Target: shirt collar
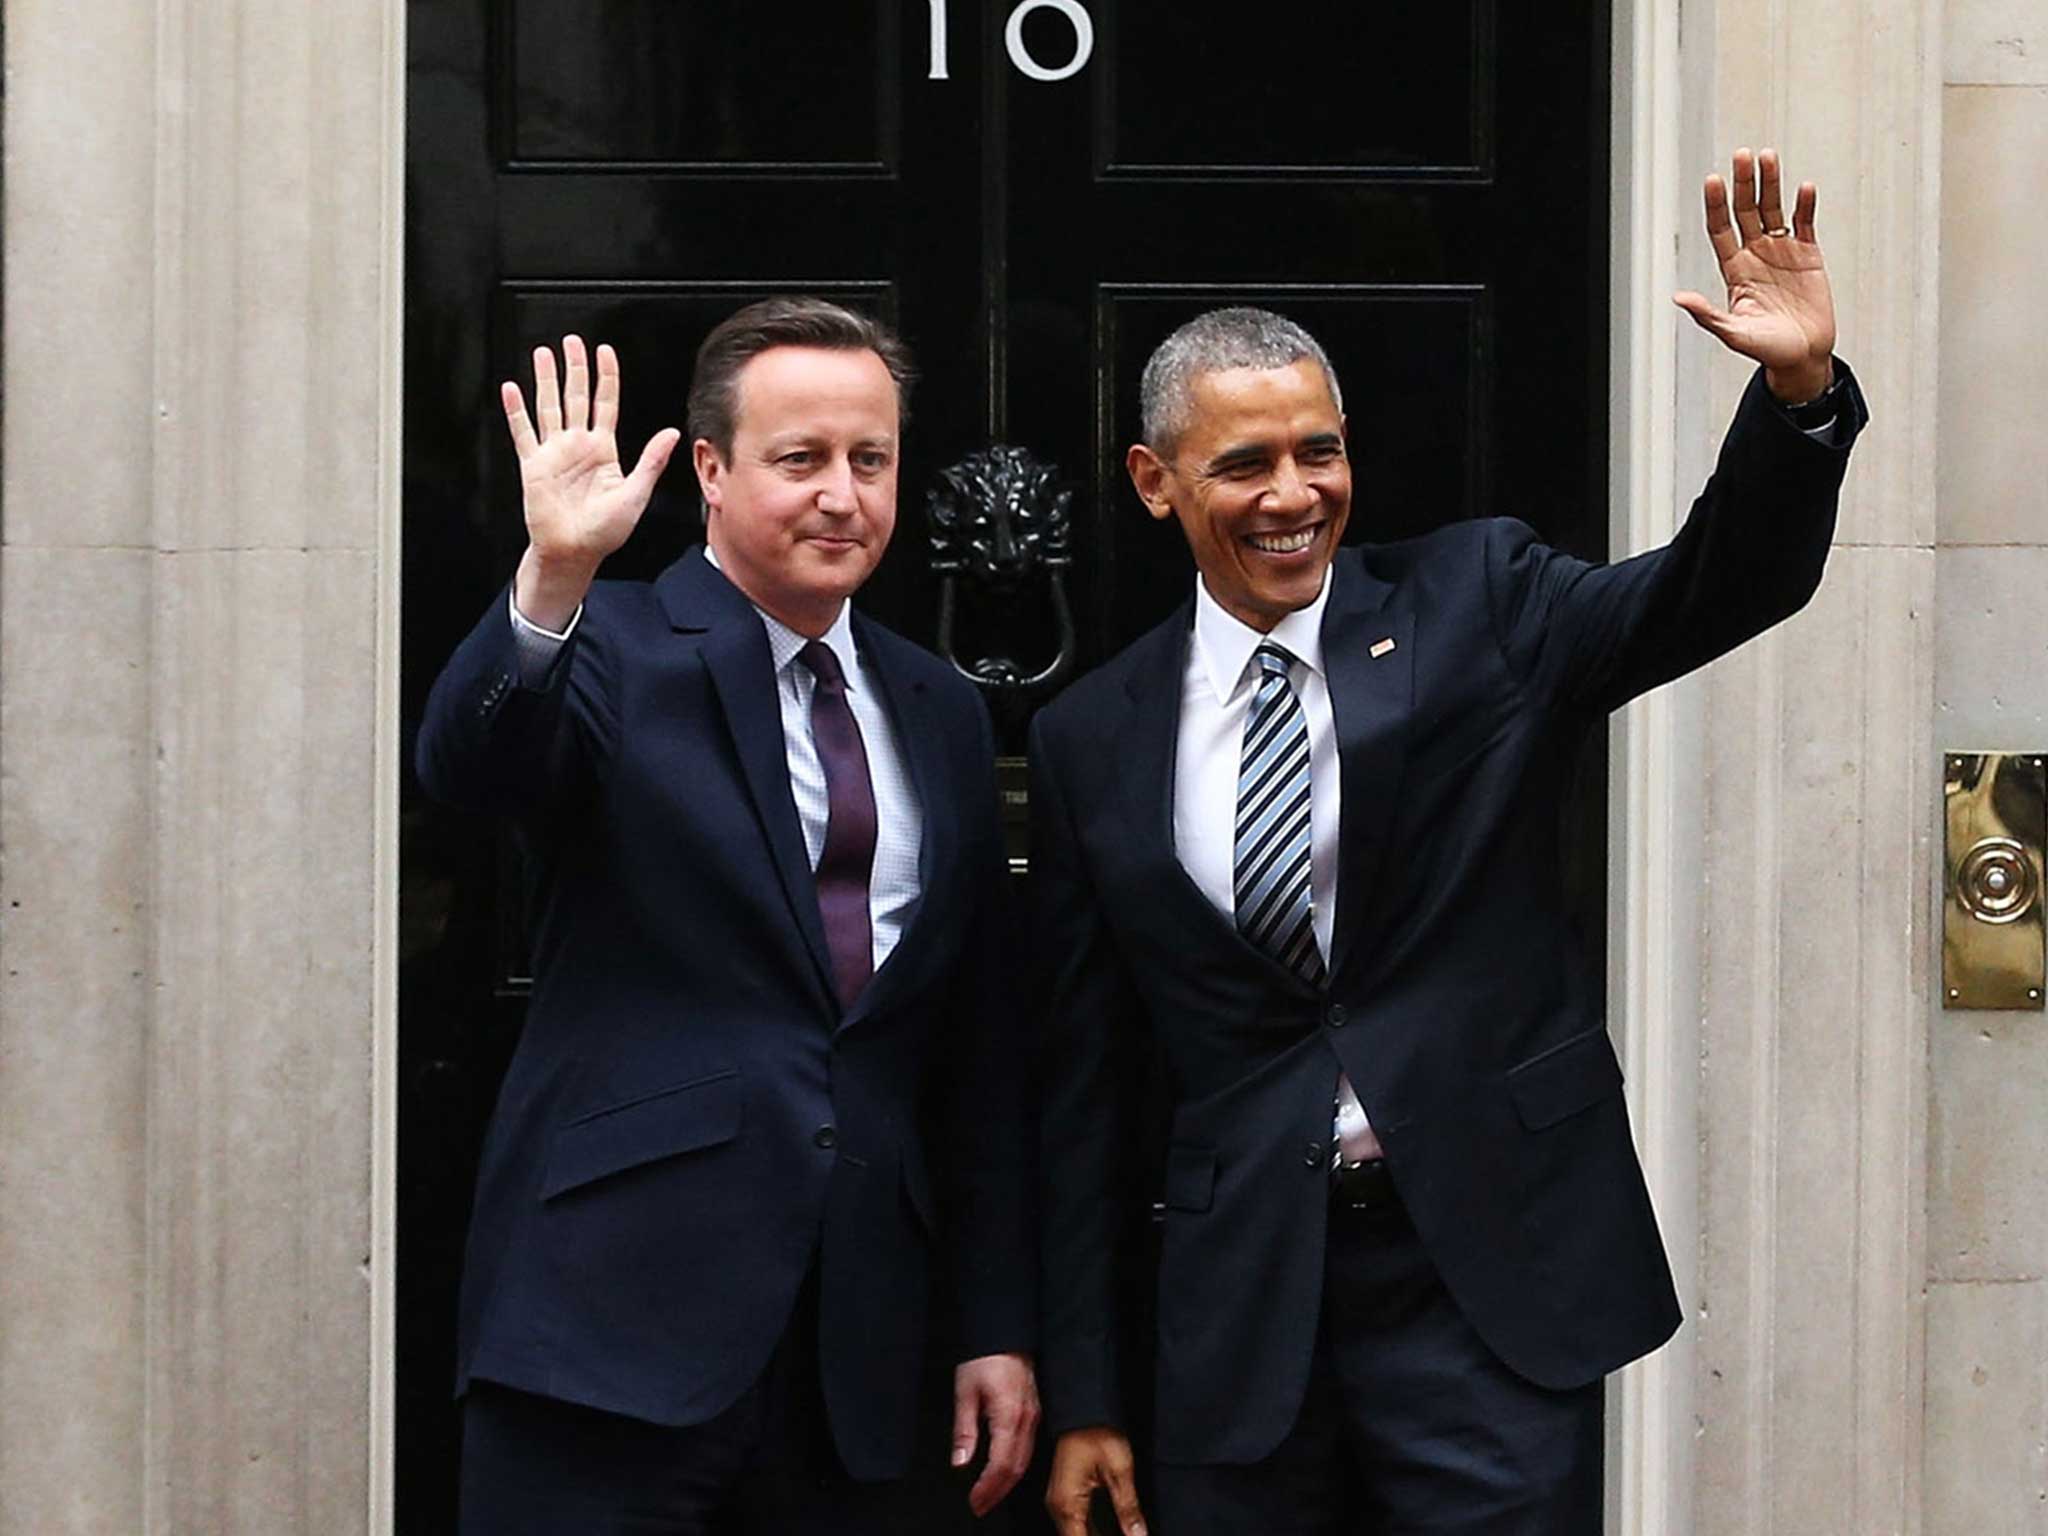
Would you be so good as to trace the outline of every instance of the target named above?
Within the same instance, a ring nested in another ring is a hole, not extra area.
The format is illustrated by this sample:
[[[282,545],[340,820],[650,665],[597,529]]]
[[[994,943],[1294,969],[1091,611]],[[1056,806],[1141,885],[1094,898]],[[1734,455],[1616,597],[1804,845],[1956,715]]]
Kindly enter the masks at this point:
[[[857,691],[859,659],[855,648],[850,618],[851,604],[842,602],[831,626],[821,638],[833,651],[840,663],[849,691]],[[774,672],[780,677],[809,640],[750,601],[766,629]],[[708,542],[704,547],[706,561],[722,573],[722,566]]]
[[[1299,661],[1320,675],[1323,670],[1321,648],[1321,623],[1331,587],[1331,572],[1327,568],[1322,588],[1312,603],[1285,616],[1270,633],[1263,634],[1244,624],[1217,603],[1198,574],[1196,582],[1194,649],[1218,704],[1227,704],[1245,678],[1252,658],[1259,645],[1270,640],[1284,647]]]

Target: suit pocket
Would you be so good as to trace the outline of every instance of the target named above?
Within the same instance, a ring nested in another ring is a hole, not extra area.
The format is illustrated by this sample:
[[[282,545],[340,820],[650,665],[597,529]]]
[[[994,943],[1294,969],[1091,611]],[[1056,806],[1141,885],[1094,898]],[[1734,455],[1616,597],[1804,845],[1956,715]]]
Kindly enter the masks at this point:
[[[1623,1076],[1604,1026],[1596,1026],[1573,1036],[1511,1069],[1506,1079],[1521,1124],[1530,1130],[1544,1130],[1622,1090]]]
[[[555,1132],[540,1197],[547,1200],[600,1179],[655,1161],[730,1142],[737,1136],[742,1121],[743,1093],[738,1071],[730,1070],[664,1088],[577,1118]]]
[[[1213,1204],[1216,1175],[1216,1154],[1214,1149],[1175,1143],[1169,1147],[1162,1196],[1164,1205],[1169,1209],[1191,1212],[1207,1212]]]

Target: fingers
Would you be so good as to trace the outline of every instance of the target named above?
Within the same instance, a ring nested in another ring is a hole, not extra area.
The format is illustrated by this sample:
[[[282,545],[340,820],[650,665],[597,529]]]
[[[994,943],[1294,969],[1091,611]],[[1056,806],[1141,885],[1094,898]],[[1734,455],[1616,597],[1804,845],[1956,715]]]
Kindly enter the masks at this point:
[[[598,433],[610,433],[615,430],[618,411],[620,384],[617,355],[609,344],[600,344],[597,350],[597,379],[592,426]]]
[[[1755,157],[1747,147],[1737,149],[1733,157],[1733,202],[1736,225],[1745,244],[1760,238],[1764,227],[1758,210],[1755,180]]]
[[[538,444],[533,425],[527,414],[522,393],[517,383],[505,380],[500,386],[501,402],[515,450],[522,461],[537,449]]]
[[[1813,182],[1804,182],[1798,188],[1793,219],[1793,227],[1795,238],[1804,243],[1817,243],[1815,231],[1815,216],[1817,200],[1817,188]]]
[[[1137,1495],[1132,1462],[1127,1451],[1120,1457],[1105,1457],[1103,1464],[1104,1478],[1123,1536],[1145,1536],[1146,1529]]]
[[[965,1466],[972,1458],[979,1442],[980,1396],[978,1392],[963,1387],[956,1390],[952,1434],[951,1465],[956,1468]]]
[[[589,375],[587,354],[582,339],[572,334],[564,337],[562,343],[566,374],[563,403],[563,425],[570,430],[583,430],[589,426]]]
[[[970,1508],[977,1518],[984,1516],[1014,1489],[1029,1468],[1039,1413],[1035,1390],[1026,1383],[1024,1390],[1004,1393],[989,1400],[990,1440],[988,1462],[969,1493]],[[959,1435],[959,1412],[956,1404],[956,1454]]]
[[[1059,1536],[1088,1536],[1088,1511],[1093,1490],[1102,1480],[1092,1457],[1072,1455],[1064,1444],[1056,1454],[1045,1495],[1045,1507]]]
[[[628,485],[641,504],[646,503],[680,440],[681,434],[677,429],[667,428],[659,432],[648,442],[628,479]]]
[[[539,426],[539,438],[544,441],[562,428],[562,414],[554,356],[550,347],[535,347],[533,355],[535,398],[534,407]]]
[[[1758,163],[1759,182],[1759,216],[1762,229],[1766,231],[1785,229],[1786,224],[1783,214],[1781,187],[1781,168],[1777,152],[1769,147],[1759,151]]]
[[[1739,251],[1740,246],[1730,213],[1727,185],[1718,174],[1709,174],[1705,181],[1704,194],[1706,227],[1718,262],[1725,266]]]

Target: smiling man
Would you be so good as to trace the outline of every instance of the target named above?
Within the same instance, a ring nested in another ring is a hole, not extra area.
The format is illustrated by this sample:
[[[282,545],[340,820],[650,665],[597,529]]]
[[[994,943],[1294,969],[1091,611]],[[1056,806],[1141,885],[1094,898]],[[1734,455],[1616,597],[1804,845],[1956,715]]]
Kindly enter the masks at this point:
[[[1801,607],[1819,582],[1848,451],[1867,414],[1841,363],[1809,184],[1784,225],[1777,158],[1738,152],[1734,186],[1707,179],[1707,226],[1729,291],[1725,306],[1678,296],[1699,324],[1758,365],[1708,486],[1670,546],[1609,567],[1565,556],[1510,519],[1462,522],[1404,544],[1340,546],[1353,504],[1341,395],[1324,349],[1285,318],[1250,308],[1205,313],[1165,340],[1143,375],[1143,437],[1126,464],[1150,515],[1179,522],[1199,575],[1182,610],[1038,715],[1032,749],[1033,865],[1050,986],[1045,1002],[1043,1385],[1057,1446],[1047,1503],[1063,1536],[1084,1536],[1089,1497],[1106,1488],[1127,1536],[1140,1533],[1118,1315],[1122,1168],[1151,1166],[1127,1069],[1157,1052],[1170,1114],[1159,1187],[1154,1494],[1168,1536],[1353,1536],[1391,1531],[1506,1536],[1600,1531],[1601,1376],[1667,1338],[1680,1314],[1632,1143],[1597,977],[1578,958],[1564,925],[1559,813],[1583,739],[1623,702],[1721,654]]]
[[[451,659],[429,699],[416,759],[422,784],[438,797],[512,819],[528,851],[534,891],[533,998],[483,1152],[459,1315],[459,1390],[465,1395],[461,1530],[474,1536],[892,1535],[915,1526],[898,1482],[921,1450],[913,1438],[931,1271],[948,1276],[954,1382],[953,1466],[970,1462],[987,1427],[989,1460],[967,1494],[976,1514],[1003,1498],[1028,1465],[1037,1417],[1024,1075],[995,954],[1003,876],[989,722],[976,692],[945,664],[850,610],[893,532],[908,356],[877,322],[816,299],[776,299],[739,311],[699,351],[688,416],[708,539],[650,583],[596,581],[598,567],[632,533],[681,434],[658,432],[629,475],[617,457],[618,359],[600,346],[594,379],[580,338],[535,351],[534,411],[509,381],[501,394],[520,469],[529,542],[514,579]]]

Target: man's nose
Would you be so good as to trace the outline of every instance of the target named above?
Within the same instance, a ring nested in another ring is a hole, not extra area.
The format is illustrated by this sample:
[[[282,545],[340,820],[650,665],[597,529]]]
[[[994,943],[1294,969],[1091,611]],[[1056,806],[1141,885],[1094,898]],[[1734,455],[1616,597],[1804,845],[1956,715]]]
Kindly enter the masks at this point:
[[[849,458],[835,457],[822,473],[818,488],[817,503],[820,510],[830,513],[847,514],[856,510],[857,504],[854,487],[854,477]]]
[[[1317,492],[1301,473],[1292,458],[1284,458],[1278,465],[1267,491],[1267,499],[1272,510],[1291,513],[1312,510],[1317,501]]]

